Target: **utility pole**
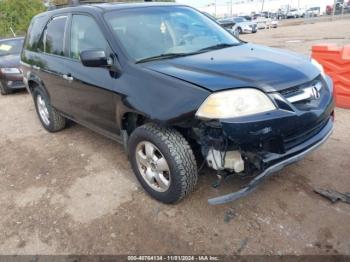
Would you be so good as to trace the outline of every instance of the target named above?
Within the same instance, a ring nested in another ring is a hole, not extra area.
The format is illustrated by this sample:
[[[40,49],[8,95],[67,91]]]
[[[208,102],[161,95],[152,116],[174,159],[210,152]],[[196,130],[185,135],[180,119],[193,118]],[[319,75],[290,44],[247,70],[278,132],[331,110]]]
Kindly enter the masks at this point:
[[[215,0],[215,4],[214,2],[215,6],[215,17],[217,17],[217,0]]]
[[[264,8],[264,4],[265,0],[262,0],[262,5],[261,12],[263,12]]]

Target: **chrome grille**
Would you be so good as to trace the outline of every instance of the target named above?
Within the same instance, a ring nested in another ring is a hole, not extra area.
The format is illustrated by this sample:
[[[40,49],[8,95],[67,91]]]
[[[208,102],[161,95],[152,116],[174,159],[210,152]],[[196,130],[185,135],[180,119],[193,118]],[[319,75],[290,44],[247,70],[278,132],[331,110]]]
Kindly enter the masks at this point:
[[[318,105],[326,91],[325,84],[324,80],[320,77],[317,78],[307,83],[297,86],[296,86],[280,91],[280,94],[288,101],[299,109],[305,110],[311,107],[319,106]]]

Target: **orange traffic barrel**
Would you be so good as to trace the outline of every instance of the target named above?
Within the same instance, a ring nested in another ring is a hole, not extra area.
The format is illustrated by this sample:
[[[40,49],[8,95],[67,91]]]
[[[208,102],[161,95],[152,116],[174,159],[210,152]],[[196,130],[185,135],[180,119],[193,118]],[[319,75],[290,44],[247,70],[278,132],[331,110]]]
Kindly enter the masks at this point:
[[[332,78],[334,85],[334,93],[337,107],[350,108],[350,44],[343,47],[339,47],[334,44],[317,44],[312,47],[312,57],[320,63],[324,68],[326,73]]]

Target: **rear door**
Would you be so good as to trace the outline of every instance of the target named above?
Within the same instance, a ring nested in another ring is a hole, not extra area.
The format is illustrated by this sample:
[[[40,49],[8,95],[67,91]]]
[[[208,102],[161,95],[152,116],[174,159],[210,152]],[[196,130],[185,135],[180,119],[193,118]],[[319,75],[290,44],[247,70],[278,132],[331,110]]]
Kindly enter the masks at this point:
[[[40,45],[42,50],[38,55],[41,61],[38,66],[33,67],[34,70],[40,71],[40,77],[48,91],[52,105],[62,112],[69,113],[69,105],[67,97],[68,94],[65,85],[65,80],[61,77],[64,74],[67,61],[66,57],[67,55],[66,32],[70,15],[64,14],[53,17],[47,24],[43,32]]]

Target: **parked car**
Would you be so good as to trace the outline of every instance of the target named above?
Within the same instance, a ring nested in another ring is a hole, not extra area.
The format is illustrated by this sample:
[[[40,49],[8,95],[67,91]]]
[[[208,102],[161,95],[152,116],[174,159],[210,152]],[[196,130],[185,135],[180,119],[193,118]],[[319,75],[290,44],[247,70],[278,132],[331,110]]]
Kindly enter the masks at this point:
[[[342,13],[345,14],[350,12],[350,1],[346,2],[343,1],[345,0],[338,0],[336,3],[336,8],[334,13],[337,15]],[[333,13],[333,5],[327,5],[326,8],[326,14],[328,15],[332,15]]]
[[[257,25],[257,27],[260,31],[260,29],[277,28],[279,23],[277,19],[265,18],[260,16],[253,20]]]
[[[16,37],[18,38],[0,39],[0,91],[1,95],[6,95],[17,89],[21,89],[25,88],[23,81],[22,73],[19,68],[20,66],[20,54],[22,49],[24,37]]]
[[[303,17],[305,14],[306,13],[302,11],[304,10],[298,9],[291,9],[287,12],[286,17],[289,18],[296,18]]]
[[[252,17],[248,15],[243,15],[239,17],[242,17],[248,21],[251,21],[252,19]]]
[[[220,19],[219,18],[218,23],[221,25],[225,28],[226,28],[236,35],[242,34],[245,33],[256,33],[258,29],[257,28],[257,24],[254,22],[248,21],[243,17],[234,17],[230,18]]]
[[[277,19],[273,19],[271,18],[269,22],[269,28],[277,28],[279,24],[278,20]]]
[[[307,57],[289,52],[240,41],[206,16],[190,7],[172,3],[148,3],[83,5],[46,12],[34,17],[28,30],[21,58],[26,87],[32,96],[38,117],[43,127],[51,133],[65,129],[68,118],[123,144],[129,157],[133,171],[144,189],[154,198],[165,203],[173,203],[182,199],[194,189],[198,179],[198,167],[206,165],[222,176],[230,175],[243,177],[256,176],[246,187],[237,192],[209,200],[211,204],[223,203],[244,196],[266,177],[287,165],[301,159],[324,142],[332,133],[334,105],[332,83],[329,77],[324,73],[321,65]]]
[[[206,16],[217,23],[225,29],[231,34],[235,36],[236,37],[240,36],[239,35],[239,33],[236,29],[236,31],[232,31],[232,26],[228,26],[227,24],[223,24],[219,22],[220,18],[219,20],[215,18],[215,17],[210,14],[206,12],[202,12],[202,14]]]
[[[305,16],[310,17],[316,17],[321,15],[321,11],[320,7],[310,7],[312,8],[308,8],[305,12]]]

